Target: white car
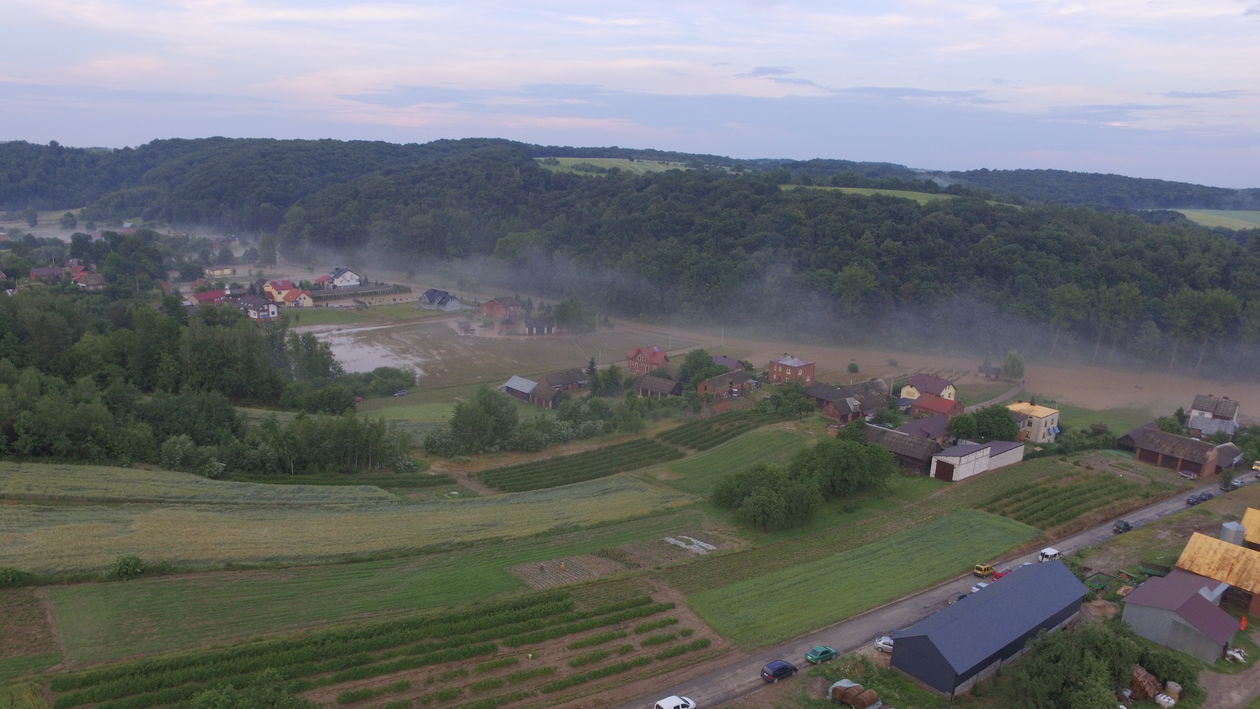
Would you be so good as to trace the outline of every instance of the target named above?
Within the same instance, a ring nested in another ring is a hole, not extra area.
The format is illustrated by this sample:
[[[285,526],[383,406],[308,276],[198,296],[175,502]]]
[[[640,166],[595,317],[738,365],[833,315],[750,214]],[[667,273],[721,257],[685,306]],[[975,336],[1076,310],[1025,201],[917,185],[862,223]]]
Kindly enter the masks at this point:
[[[656,702],[654,709],[696,709],[697,705],[692,699],[685,697],[675,695],[663,699]]]
[[[894,639],[889,636],[885,635],[877,638],[874,642],[874,648],[880,651],[889,653],[893,652],[894,643]]]
[[[975,593],[982,589],[987,588],[990,584],[986,582],[981,581],[971,587],[970,592]]]

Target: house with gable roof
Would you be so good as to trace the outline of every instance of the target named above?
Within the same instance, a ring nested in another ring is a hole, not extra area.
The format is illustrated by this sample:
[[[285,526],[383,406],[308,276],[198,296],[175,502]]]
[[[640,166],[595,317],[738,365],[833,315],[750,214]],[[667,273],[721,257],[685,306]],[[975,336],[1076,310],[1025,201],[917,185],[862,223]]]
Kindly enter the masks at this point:
[[[948,432],[949,417],[942,414],[935,414],[923,418],[910,420],[893,430],[899,432],[935,441],[943,445],[947,443],[951,438]]]
[[[637,379],[631,387],[640,397],[649,398],[661,398],[680,395],[682,391],[682,386],[681,382],[648,374],[644,374]]]
[[[509,395],[524,401],[532,403],[532,396],[538,385],[537,382],[519,376],[513,375],[509,380],[499,387],[500,390]]]
[[[517,297],[499,297],[487,301],[481,305],[480,312],[482,316],[498,322],[514,320],[518,314],[523,309],[524,305]]]
[[[1192,436],[1212,436],[1219,433],[1232,438],[1239,427],[1237,420],[1239,402],[1228,397],[1217,397],[1210,395],[1195,395],[1185,427]]]
[[[918,398],[923,394],[931,394],[945,399],[956,400],[957,396],[956,388],[953,383],[946,379],[930,374],[920,373],[911,376],[907,383],[901,389],[900,396],[901,400],[913,400]]]
[[[1051,443],[1055,441],[1060,433],[1059,420],[1060,413],[1058,410],[1031,402],[1018,402],[1006,406],[1014,414],[1020,431],[1020,440],[1029,441],[1035,443]]]
[[[844,423],[862,419],[869,419],[880,409],[887,405],[887,386],[882,380],[874,379],[868,381],[843,387],[835,387],[819,382],[814,382],[805,388],[805,394],[820,409],[823,416]]]
[[[911,407],[911,415],[917,418],[928,417],[936,415],[943,415],[949,418],[962,414],[965,410],[961,403],[955,400],[941,397],[930,393],[921,393],[918,397],[912,400]]]
[[[626,358],[627,363],[626,368],[628,372],[635,374],[646,374],[654,369],[666,367],[669,362],[669,357],[663,349],[656,345],[636,347],[628,351]]]
[[[729,372],[709,378],[697,383],[696,389],[698,394],[703,395],[708,394],[717,399],[726,399],[738,397],[754,388],[756,384],[745,370]]]
[[[428,310],[451,311],[459,310],[463,307],[460,302],[454,295],[447,291],[434,288],[429,288],[420,296],[418,302],[420,308]]]
[[[1260,615],[1260,552],[1246,547],[1194,531],[1176,563],[1176,567],[1194,574],[1229,584],[1247,606],[1247,614]]]
[[[771,360],[768,366],[768,377],[770,382],[774,384],[781,384],[789,382],[797,382],[807,386],[815,381],[815,363],[785,353],[782,357],[775,360]]]
[[[989,471],[1017,463],[1023,460],[1024,444],[1019,442],[999,441],[992,441],[987,443],[965,443],[946,448],[933,456],[929,475],[940,480],[955,482]]]
[[[362,279],[360,275],[348,268],[342,267],[337,267],[330,273],[329,286],[333,288],[350,287],[358,287],[362,285]]]
[[[866,423],[864,432],[867,443],[879,445],[889,450],[902,467],[920,473],[927,473],[932,463],[933,456],[941,452],[943,448],[941,444],[933,440],[922,438],[897,431]]]
[[[1133,451],[1140,461],[1201,477],[1212,476],[1221,467],[1232,465],[1235,447],[1229,443],[1218,446],[1206,441],[1198,440],[1160,430],[1153,421],[1131,431],[1117,439],[1119,449]],[[1222,460],[1222,451],[1226,452],[1226,459]]]

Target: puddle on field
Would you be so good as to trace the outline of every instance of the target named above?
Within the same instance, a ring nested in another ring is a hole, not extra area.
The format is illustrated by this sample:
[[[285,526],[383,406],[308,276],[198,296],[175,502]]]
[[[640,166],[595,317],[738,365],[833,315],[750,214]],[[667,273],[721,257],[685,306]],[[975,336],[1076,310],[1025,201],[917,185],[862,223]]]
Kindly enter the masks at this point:
[[[423,375],[422,365],[425,359],[407,347],[396,326],[384,325],[378,326],[333,328],[319,327],[309,329],[320,340],[329,344],[334,355],[347,372],[368,372],[384,366],[413,370],[418,377]]]

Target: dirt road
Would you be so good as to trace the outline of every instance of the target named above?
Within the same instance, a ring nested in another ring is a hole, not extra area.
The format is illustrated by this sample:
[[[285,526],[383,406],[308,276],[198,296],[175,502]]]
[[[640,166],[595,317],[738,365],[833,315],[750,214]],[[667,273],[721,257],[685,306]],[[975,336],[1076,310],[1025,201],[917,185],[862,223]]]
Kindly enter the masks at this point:
[[[756,701],[756,693],[768,686],[758,677],[761,667],[772,659],[785,659],[804,669],[808,666],[803,659],[805,652],[817,645],[828,645],[843,653],[859,649],[880,635],[911,625],[945,606],[947,597],[959,592],[966,593],[976,581],[971,575],[967,574],[788,642],[758,651],[740,661],[672,687],[663,687],[652,696],[644,696],[621,705],[620,709],[641,709],[652,706],[657,699],[673,694],[690,697],[702,707],[719,707],[735,701]],[[1137,528],[1183,509],[1188,492],[1127,514],[1125,518]],[[1100,543],[1112,536],[1112,520],[1055,543],[1055,547],[1065,554]],[[1035,552],[999,560],[1001,565],[1015,567],[1024,562],[1037,562],[1037,556]],[[1191,492],[1215,491],[1215,485],[1205,485]],[[1260,688],[1253,685],[1252,692]]]

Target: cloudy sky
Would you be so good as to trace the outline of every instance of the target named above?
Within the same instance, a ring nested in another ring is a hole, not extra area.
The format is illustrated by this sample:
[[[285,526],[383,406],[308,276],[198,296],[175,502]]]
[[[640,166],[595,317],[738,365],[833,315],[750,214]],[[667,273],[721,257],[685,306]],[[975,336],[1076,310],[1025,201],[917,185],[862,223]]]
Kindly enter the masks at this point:
[[[501,137],[542,144],[645,147],[745,157],[835,158],[893,162],[930,169],[1053,168],[1126,174],[1236,187],[1260,187],[1260,0],[1031,0],[1000,2],[913,0],[592,2],[524,0],[513,2],[353,2],[349,0],[3,0],[0,27],[0,138],[92,146],[137,145],[159,137],[225,136],[370,139],[412,143],[454,137]]]

